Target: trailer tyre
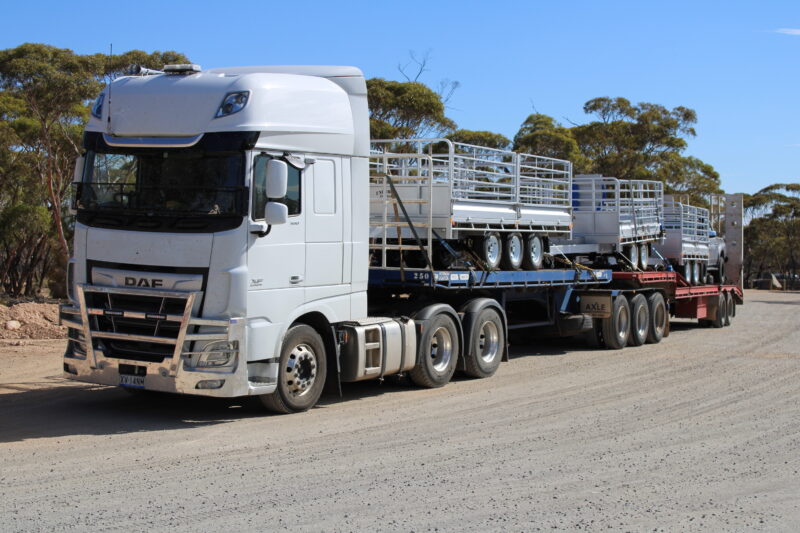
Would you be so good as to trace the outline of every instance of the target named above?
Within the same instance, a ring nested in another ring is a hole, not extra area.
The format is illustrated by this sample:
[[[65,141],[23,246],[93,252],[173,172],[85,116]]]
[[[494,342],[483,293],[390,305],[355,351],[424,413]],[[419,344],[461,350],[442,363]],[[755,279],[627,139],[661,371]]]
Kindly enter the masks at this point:
[[[647,299],[643,294],[636,294],[630,299],[631,319],[631,329],[628,343],[633,346],[641,346],[646,342],[650,326],[650,314]]]
[[[724,326],[730,326],[732,322],[732,318],[734,315],[735,302],[734,302],[732,294],[729,292],[724,293],[725,297],[726,306],[726,311],[724,319]]]
[[[630,329],[631,318],[630,307],[627,298],[619,294],[614,300],[612,305],[611,316],[603,319],[602,329],[603,341],[606,347],[610,349],[621,349],[626,346],[630,335]]]
[[[630,263],[633,269],[637,269],[639,265],[639,248],[636,244],[632,244],[628,247],[628,251],[626,257]]]
[[[494,232],[490,232],[483,237],[478,241],[479,245],[477,250],[480,257],[484,262],[489,270],[496,270],[500,265],[503,254],[502,251],[502,242],[498,233]]]
[[[504,239],[502,264],[505,270],[519,270],[522,266],[524,254],[524,245],[522,237],[519,233],[508,233]]]
[[[647,297],[647,301],[649,310],[649,325],[646,343],[656,344],[661,341],[667,328],[669,318],[664,299],[661,293],[655,292]]]
[[[460,350],[458,330],[453,320],[448,314],[440,313],[428,321],[419,339],[416,366],[408,373],[412,381],[420,387],[431,388],[441,387],[449,382],[455,371]]]
[[[480,378],[486,378],[492,376],[496,371],[500,364],[505,346],[505,341],[503,321],[497,311],[491,308],[484,308],[479,314],[472,328],[471,335],[471,348],[470,353],[465,354],[465,373],[471,377]]]
[[[544,257],[544,245],[540,236],[535,234],[531,234],[526,237],[524,254],[523,259],[523,265],[526,270],[538,270],[543,267]]]
[[[725,315],[727,314],[726,305],[727,301],[724,293],[719,293],[718,298],[717,306],[717,310],[715,318],[711,321],[711,325],[715,328],[722,328],[725,324]]]
[[[277,389],[271,394],[259,396],[261,403],[269,410],[279,413],[288,413],[306,411],[316,404],[323,390],[326,378],[326,355],[323,341],[317,332],[310,326],[303,324],[292,326],[285,335],[280,357]]]

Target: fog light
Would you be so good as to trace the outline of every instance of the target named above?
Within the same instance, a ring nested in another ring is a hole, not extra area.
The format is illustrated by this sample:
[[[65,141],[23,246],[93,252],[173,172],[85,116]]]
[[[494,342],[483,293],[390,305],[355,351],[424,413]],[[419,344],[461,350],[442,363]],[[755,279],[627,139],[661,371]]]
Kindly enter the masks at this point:
[[[221,388],[224,384],[226,380],[205,380],[197,383],[196,385],[196,389],[217,389]]]
[[[204,347],[197,364],[197,368],[216,368],[230,365],[238,353],[238,341],[229,342],[227,341],[216,341],[208,344]]]

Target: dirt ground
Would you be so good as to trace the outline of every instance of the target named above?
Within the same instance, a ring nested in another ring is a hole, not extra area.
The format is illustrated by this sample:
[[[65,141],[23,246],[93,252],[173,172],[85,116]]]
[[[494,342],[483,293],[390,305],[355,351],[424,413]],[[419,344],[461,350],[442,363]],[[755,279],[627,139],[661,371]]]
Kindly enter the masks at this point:
[[[346,385],[344,398],[324,397],[320,406],[302,415],[270,416],[238,401],[217,401],[166,396],[134,397],[119,389],[78,384],[61,379],[62,341],[0,341],[0,530],[5,531],[323,531],[505,531],[569,530],[680,531],[796,531],[800,520],[800,295],[750,291],[731,328],[702,330],[688,321],[675,321],[672,334],[660,344],[617,351],[589,351],[573,340],[513,348],[514,358],[488,380],[459,379],[439,390],[423,390],[393,382]]]

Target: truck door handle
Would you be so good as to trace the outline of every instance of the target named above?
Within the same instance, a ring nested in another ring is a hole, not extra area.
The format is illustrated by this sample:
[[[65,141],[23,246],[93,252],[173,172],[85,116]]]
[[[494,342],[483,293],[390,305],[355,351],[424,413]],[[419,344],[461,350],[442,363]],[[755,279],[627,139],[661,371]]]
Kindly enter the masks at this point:
[[[290,277],[290,283],[295,284],[299,283],[303,280],[303,276],[297,275]]]

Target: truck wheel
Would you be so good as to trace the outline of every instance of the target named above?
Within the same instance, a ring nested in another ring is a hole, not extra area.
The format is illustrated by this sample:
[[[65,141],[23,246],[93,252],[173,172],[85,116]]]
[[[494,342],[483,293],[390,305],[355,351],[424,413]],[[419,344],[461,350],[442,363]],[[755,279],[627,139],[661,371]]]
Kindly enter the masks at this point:
[[[429,320],[419,340],[416,365],[409,373],[411,380],[419,387],[434,388],[443,386],[450,381],[455,371],[459,352],[459,342],[458,331],[451,317],[443,312]]]
[[[702,285],[704,280],[703,274],[702,263],[699,261],[695,261],[693,267],[693,285]]]
[[[648,243],[642,243],[639,247],[639,267],[643,270],[647,270],[649,263],[650,252]]]
[[[732,322],[732,318],[734,313],[735,303],[732,296],[731,292],[726,292],[725,294],[726,310],[724,324],[724,326],[730,326]]]
[[[509,270],[519,270],[522,266],[524,251],[524,246],[522,238],[519,233],[508,233],[504,239],[502,264],[504,269]]]
[[[486,378],[492,376],[500,365],[505,344],[503,321],[497,311],[491,308],[485,308],[480,312],[471,332],[471,348],[470,353],[465,354],[465,374],[477,378]]]
[[[724,256],[720,256],[717,267],[717,273],[716,277],[720,285],[724,285],[726,283],[725,268]]]
[[[726,298],[724,293],[719,293],[718,296],[717,308],[716,317],[711,321],[711,325],[715,328],[720,328],[725,325],[726,305]]]
[[[692,262],[687,261],[683,264],[683,268],[682,270],[683,276],[688,284],[692,285],[692,272],[693,274]]]
[[[542,267],[544,259],[544,246],[541,237],[535,234],[531,234],[526,237],[525,244],[525,248],[523,258],[523,265],[526,270],[537,270]]]
[[[479,240],[478,252],[480,257],[484,262],[489,270],[496,270],[500,265],[502,257],[502,244],[499,236],[495,231],[487,234]]]
[[[259,396],[260,401],[269,410],[280,413],[304,412],[316,404],[322,392],[326,377],[326,355],[322,339],[314,329],[303,323],[290,328],[284,339],[279,362],[279,370],[276,390],[271,394]]]
[[[642,346],[646,341],[648,335],[650,324],[650,317],[647,299],[643,294],[637,294],[630,299],[631,319],[631,331],[629,339],[629,344],[633,346]]]
[[[659,343],[662,339],[667,327],[668,321],[668,315],[664,299],[661,293],[655,292],[647,297],[649,312],[649,320],[650,324],[648,330],[647,338],[646,342],[654,344]]]
[[[603,319],[602,332],[605,346],[610,349],[623,349],[627,344],[630,333],[630,307],[627,298],[619,294],[614,300],[612,305],[611,316]]]

